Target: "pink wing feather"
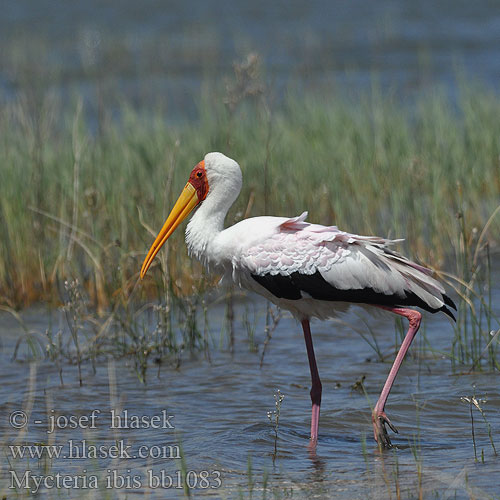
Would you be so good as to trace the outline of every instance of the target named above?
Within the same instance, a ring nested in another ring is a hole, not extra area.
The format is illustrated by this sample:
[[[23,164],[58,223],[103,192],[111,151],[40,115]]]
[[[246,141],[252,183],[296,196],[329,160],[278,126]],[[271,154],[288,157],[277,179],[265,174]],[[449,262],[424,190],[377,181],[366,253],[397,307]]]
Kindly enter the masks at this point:
[[[431,271],[407,259],[388,247],[401,240],[391,240],[373,236],[362,236],[344,232],[333,226],[324,226],[305,222],[307,211],[299,216],[284,220],[274,226],[274,230],[260,241],[242,250],[239,256],[239,263],[253,275],[281,275],[288,276],[296,272],[307,275],[311,275],[319,271],[329,284],[339,289],[358,289],[369,288],[384,294],[404,294],[405,290],[413,292],[432,307],[442,307],[444,290],[441,284],[429,276]]]

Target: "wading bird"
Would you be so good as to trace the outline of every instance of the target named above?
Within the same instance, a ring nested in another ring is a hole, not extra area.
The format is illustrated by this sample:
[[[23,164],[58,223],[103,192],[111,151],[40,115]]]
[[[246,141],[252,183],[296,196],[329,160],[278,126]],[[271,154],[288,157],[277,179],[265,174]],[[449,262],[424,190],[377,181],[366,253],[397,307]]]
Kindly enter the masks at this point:
[[[449,307],[457,309],[440,283],[430,276],[431,271],[413,262],[391,249],[395,241],[371,236],[361,236],[341,231],[334,226],[323,226],[306,222],[307,212],[293,218],[263,216],[246,219],[224,230],[224,220],[229,209],[238,196],[242,186],[242,174],[237,162],[220,153],[210,153],[192,170],[189,180],[145,258],[140,275],[143,278],[159,250],[182,221],[199,205],[186,228],[186,242],[190,253],[205,264],[209,269],[222,274],[224,278],[263,296],[282,308],[289,310],[301,323],[304,334],[312,382],[310,394],[312,402],[311,433],[311,445],[315,446],[317,441],[322,388],[315,357],[309,322],[311,317],[324,319],[346,310],[352,304],[379,308],[404,317],[409,321],[409,328],[372,413],[374,437],[381,447],[392,447],[385,424],[397,432],[385,413],[386,402],[396,376],[407,351],[420,326],[421,313],[408,307],[415,306],[433,313],[441,311],[454,319]]]

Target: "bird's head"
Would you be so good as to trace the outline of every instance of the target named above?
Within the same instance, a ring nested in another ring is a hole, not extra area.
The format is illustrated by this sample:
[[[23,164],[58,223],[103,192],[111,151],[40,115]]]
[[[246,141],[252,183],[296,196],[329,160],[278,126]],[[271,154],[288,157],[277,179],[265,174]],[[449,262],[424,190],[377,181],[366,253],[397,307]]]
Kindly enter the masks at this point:
[[[242,183],[242,177],[240,168],[237,162],[218,152],[205,154],[205,158],[194,167],[184,188],[158,235],[150,248],[141,268],[140,277],[144,277],[158,251],[175,230],[190,213],[207,198],[212,200],[216,206],[220,201],[230,206],[234,201],[239,193]]]

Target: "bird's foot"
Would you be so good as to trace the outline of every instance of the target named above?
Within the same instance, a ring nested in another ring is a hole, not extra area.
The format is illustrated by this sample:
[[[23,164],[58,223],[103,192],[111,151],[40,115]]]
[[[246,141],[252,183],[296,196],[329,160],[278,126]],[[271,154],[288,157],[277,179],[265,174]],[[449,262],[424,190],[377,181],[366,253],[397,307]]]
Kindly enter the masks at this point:
[[[394,425],[390,421],[384,411],[378,412],[374,410],[372,414],[372,420],[374,433],[374,437],[377,442],[381,448],[388,449],[392,448],[392,444],[386,429],[385,425],[386,423],[394,433],[398,433],[398,431]]]

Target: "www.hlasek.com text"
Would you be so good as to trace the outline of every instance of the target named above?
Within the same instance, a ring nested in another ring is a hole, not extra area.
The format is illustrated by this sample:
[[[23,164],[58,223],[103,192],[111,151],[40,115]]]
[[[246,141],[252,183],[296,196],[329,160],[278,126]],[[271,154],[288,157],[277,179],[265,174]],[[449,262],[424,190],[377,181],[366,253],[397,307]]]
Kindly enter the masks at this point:
[[[126,444],[123,439],[115,441],[111,444],[94,444],[85,439],[79,440],[70,439],[66,444],[57,444],[9,445],[10,456],[15,459],[38,459],[47,458],[51,460],[64,459],[78,460],[83,459],[160,459],[164,460],[181,459],[180,445],[163,444],[151,445],[136,445]]]

